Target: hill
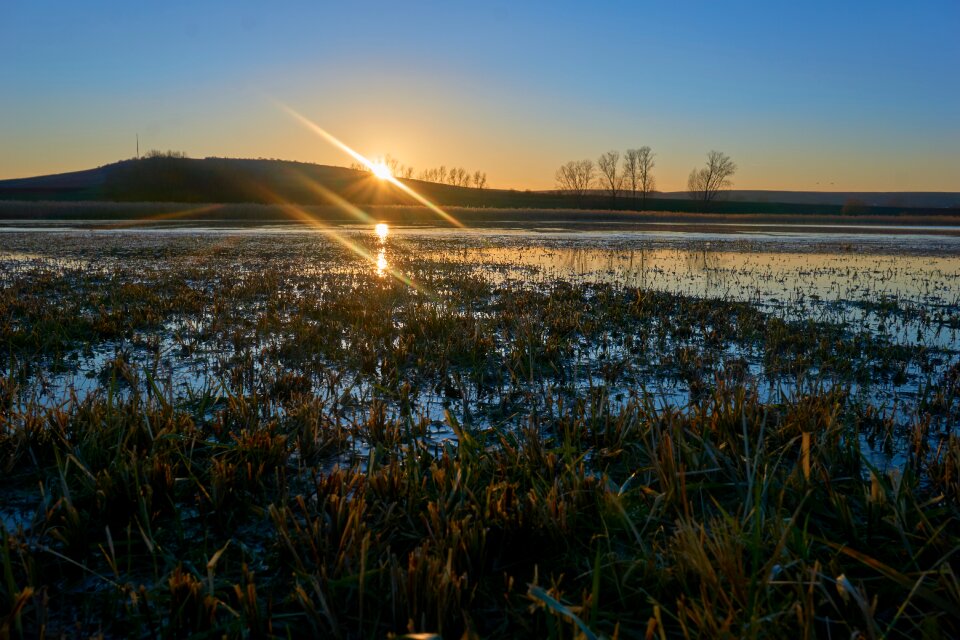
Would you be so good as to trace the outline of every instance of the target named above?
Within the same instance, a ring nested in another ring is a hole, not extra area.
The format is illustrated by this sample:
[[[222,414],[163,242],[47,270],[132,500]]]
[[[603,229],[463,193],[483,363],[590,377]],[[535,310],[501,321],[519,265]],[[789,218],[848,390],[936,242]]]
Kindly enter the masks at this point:
[[[208,158],[153,157],[135,160],[127,160],[84,171],[0,181],[0,200],[219,203],[248,203],[271,204],[282,202],[310,205],[331,204],[330,192],[356,205],[416,205],[416,201],[400,189],[369,174],[349,168],[279,160]],[[723,201],[706,204],[681,197],[687,194],[667,193],[646,200],[646,211],[813,215],[837,215],[843,213],[879,215],[924,215],[957,214],[960,194],[904,194],[875,194],[739,191],[729,193]],[[440,206],[552,209],[639,210],[640,202],[627,196],[614,199],[597,192],[579,198],[562,193],[468,188],[415,180],[401,181]],[[855,200],[856,208],[843,205]]]

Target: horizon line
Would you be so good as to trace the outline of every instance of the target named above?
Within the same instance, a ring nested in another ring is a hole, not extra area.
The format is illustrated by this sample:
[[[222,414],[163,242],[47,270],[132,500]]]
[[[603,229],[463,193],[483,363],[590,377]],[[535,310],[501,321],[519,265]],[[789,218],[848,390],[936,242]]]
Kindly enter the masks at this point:
[[[801,188],[757,188],[737,186],[724,191],[726,192],[810,193],[899,194],[960,194],[960,189],[916,190],[888,190],[884,191],[864,189],[842,188],[805,189]],[[247,161],[277,162],[325,167],[354,171],[362,171],[348,166],[310,161],[263,157],[239,157],[209,155],[201,157],[186,156],[175,159],[200,161],[209,160]],[[125,162],[142,161],[152,159],[142,156],[124,158],[87,168],[9,177],[0,177],[0,183],[14,181],[35,179],[93,171]],[[483,190],[529,192],[536,193],[563,192],[556,187],[544,188],[498,186],[487,186]],[[684,189],[656,190],[649,193],[658,194],[674,194],[689,193]],[[442,182],[435,182],[414,177],[408,178],[398,176],[397,180],[410,180],[455,187]],[[588,190],[592,193],[605,193],[610,189],[599,188]],[[620,194],[633,194],[629,189],[620,189]],[[475,188],[459,186],[459,188]]]

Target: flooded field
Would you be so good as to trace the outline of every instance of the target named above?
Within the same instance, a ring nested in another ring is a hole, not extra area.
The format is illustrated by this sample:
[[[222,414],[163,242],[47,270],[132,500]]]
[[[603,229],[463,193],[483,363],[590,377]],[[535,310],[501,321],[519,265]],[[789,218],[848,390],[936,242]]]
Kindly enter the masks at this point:
[[[938,231],[756,230],[510,228],[504,229],[221,227],[108,228],[8,225],[0,227],[0,520],[9,628],[175,637],[191,632],[284,636],[304,630],[342,638],[425,632],[451,637],[643,637],[745,635],[763,619],[766,635],[949,636],[960,631],[960,583],[953,569],[960,538],[960,237]]]

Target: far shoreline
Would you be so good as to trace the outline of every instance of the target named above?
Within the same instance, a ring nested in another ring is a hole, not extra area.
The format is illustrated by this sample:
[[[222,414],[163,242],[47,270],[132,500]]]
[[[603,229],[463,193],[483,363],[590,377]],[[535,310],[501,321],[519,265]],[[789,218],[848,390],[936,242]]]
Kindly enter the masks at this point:
[[[783,232],[798,231],[827,235],[855,229],[859,233],[926,235],[960,235],[960,216],[945,212],[941,215],[848,215],[753,213],[693,213],[650,211],[459,207],[443,207],[444,211],[468,228],[554,226],[574,231],[599,230],[693,231],[717,233]],[[86,201],[74,202],[0,201],[0,223],[23,224],[76,223],[80,226],[98,225],[147,226],[162,227],[175,224],[300,225],[317,224],[341,226],[373,224],[379,222],[400,226],[455,227],[427,207],[399,205],[358,205],[359,214],[353,214],[333,205],[313,205],[234,203],[178,203]]]

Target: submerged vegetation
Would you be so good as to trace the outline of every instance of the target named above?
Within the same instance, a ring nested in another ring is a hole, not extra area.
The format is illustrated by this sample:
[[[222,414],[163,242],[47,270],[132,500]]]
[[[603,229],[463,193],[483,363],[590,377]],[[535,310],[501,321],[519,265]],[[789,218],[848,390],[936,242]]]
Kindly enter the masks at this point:
[[[764,256],[764,247],[660,244],[500,236],[341,236],[343,245],[316,233],[67,232],[5,233],[0,241],[0,637],[48,635],[290,637],[306,633],[346,639],[433,632],[444,637],[616,638],[729,637],[955,637],[960,634],[960,442],[956,427],[960,413],[960,273],[955,262],[882,256],[862,269],[853,246],[832,247],[835,262]]]

